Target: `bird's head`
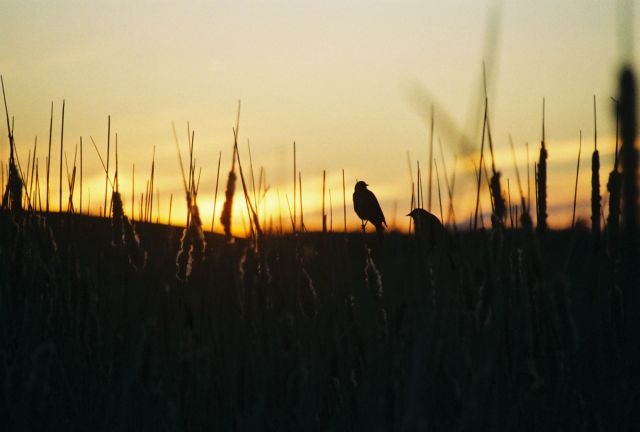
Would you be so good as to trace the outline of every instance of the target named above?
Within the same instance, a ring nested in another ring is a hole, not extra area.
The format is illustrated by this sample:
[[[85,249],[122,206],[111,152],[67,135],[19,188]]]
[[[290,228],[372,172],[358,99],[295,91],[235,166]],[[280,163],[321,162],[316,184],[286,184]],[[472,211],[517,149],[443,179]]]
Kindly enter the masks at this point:
[[[366,190],[366,189],[368,185],[366,182],[362,181],[357,181],[356,186],[355,184],[355,189],[356,191],[361,190]]]
[[[409,214],[405,215],[411,217],[415,220],[418,218],[425,216],[426,212],[427,213],[424,209],[420,208],[414,208]]]

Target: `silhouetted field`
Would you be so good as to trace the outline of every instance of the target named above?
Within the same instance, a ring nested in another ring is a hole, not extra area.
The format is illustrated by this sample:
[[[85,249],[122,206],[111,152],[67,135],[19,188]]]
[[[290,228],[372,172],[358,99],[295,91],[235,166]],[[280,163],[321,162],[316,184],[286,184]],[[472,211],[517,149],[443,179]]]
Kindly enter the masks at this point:
[[[380,243],[375,235],[316,233],[264,237],[257,244],[240,239],[229,245],[222,236],[207,234],[205,257],[192,263],[192,272],[185,281],[176,277],[176,258],[183,229],[142,223],[136,224],[141,254],[134,260],[124,246],[112,245],[112,220],[63,214],[13,216],[5,211],[0,212],[0,413],[4,430],[375,430],[633,430],[639,423],[636,354],[637,333],[629,333],[625,319],[625,284],[630,283],[603,249],[595,249],[590,232],[579,225],[573,230],[549,231],[532,239],[524,230],[499,229],[452,235],[450,252],[428,251],[411,236],[388,232]]]

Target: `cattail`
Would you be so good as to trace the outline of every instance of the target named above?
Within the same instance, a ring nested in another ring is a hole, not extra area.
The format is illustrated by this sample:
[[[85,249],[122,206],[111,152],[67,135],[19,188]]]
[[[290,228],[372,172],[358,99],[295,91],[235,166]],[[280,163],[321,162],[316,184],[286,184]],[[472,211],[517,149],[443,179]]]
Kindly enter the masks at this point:
[[[15,163],[12,155],[10,159],[9,168],[9,176],[7,188],[5,192],[5,196],[3,198],[3,208],[9,206],[11,210],[14,214],[19,214],[22,210],[22,196],[23,182]]]
[[[220,221],[223,226],[226,241],[229,242],[232,240],[231,229],[231,219],[233,203],[233,199],[235,191],[236,181],[235,166],[237,147],[237,136],[239,127],[240,107],[240,101],[238,101],[238,108],[236,126],[234,130],[234,143],[232,159],[232,166],[229,173],[225,193],[225,200],[221,214]]]
[[[627,234],[634,235],[637,231],[637,203],[638,191],[637,180],[638,156],[635,148],[636,130],[636,100],[635,78],[633,72],[630,68],[625,68],[622,73],[620,84],[620,103],[622,148],[621,149],[622,170],[623,214],[623,220],[624,228]]]
[[[318,312],[318,295],[312,279],[306,270],[302,262],[300,262],[300,269],[306,283],[305,290],[302,289],[298,291],[298,305],[299,309],[304,316],[316,319]]]
[[[236,183],[236,175],[233,169],[229,172],[225,194],[225,200],[221,214],[220,221],[223,226],[224,230],[225,238],[227,241],[231,241],[231,216]]]
[[[521,202],[522,213],[520,217],[525,236],[525,243],[532,254],[532,262],[534,274],[539,281],[542,277],[542,270],[540,250],[539,246],[533,234],[533,225],[524,196],[517,163],[512,137],[510,135],[509,138],[514,168],[516,173],[517,184]]]
[[[635,142],[637,135],[636,87],[634,73],[630,67],[626,67],[622,72],[620,80],[620,120],[622,143],[621,151],[622,173],[622,197],[623,205],[622,212],[623,232],[621,248],[622,280],[622,290],[624,298],[626,332],[625,337],[630,349],[632,349],[640,322],[640,318],[637,312],[640,305],[640,293],[637,289],[640,285],[640,257],[639,250],[637,202],[638,196],[637,174],[638,166],[638,153],[635,147]],[[634,350],[632,355],[636,355],[638,351]]]
[[[203,260],[206,247],[206,243],[202,227],[202,225],[197,204],[193,203],[189,209],[190,217],[190,221],[188,226],[184,228],[180,241],[180,248],[176,258],[177,271],[176,276],[179,280],[185,280],[189,278],[193,272],[196,265]]]
[[[608,177],[607,188],[609,195],[609,212],[607,218],[607,232],[609,255],[614,258],[617,256],[618,248],[619,216],[620,218],[620,195],[621,181],[620,174],[618,170],[619,157],[618,144],[618,119],[619,115],[618,102],[616,101],[616,137],[614,159],[614,166]]]
[[[200,219],[199,209],[196,203],[193,203],[191,209],[191,222],[190,226],[191,234],[193,238],[192,247],[190,251],[190,261],[192,267],[194,262],[200,261],[204,258],[204,254],[206,247],[206,242],[202,226],[201,217]],[[189,270],[189,275],[191,272],[191,267]]]
[[[372,258],[371,253],[371,249],[367,247],[366,249],[367,255],[365,260],[364,275],[366,284],[370,284],[370,276],[373,276],[374,297],[378,298],[382,297],[384,292],[382,280],[382,276],[380,272],[376,266]]]
[[[8,180],[7,186],[2,198],[2,207],[6,209],[9,205],[14,214],[20,214],[22,210],[22,191],[23,185],[22,178],[16,165],[15,152],[16,154],[15,144],[13,134],[13,129],[10,125],[9,121],[9,117],[3,80],[0,75],[0,81],[2,88],[6,117],[10,148],[10,154]]]
[[[124,215],[123,204],[120,193],[115,190],[112,194],[112,213],[111,217],[112,221],[112,244],[117,247],[122,247],[124,243],[123,221]]]
[[[135,226],[129,220],[124,212],[123,203],[121,195],[117,190],[112,192],[111,200],[112,204],[112,212],[111,216],[112,222],[112,245],[117,248],[125,251],[129,264],[135,269],[142,269],[146,263],[147,254],[140,246],[140,240],[135,230]]]
[[[178,280],[186,280],[190,275],[192,267],[191,259],[190,258],[193,241],[192,231],[190,228],[191,225],[187,225],[183,230],[180,240],[180,245],[178,253],[176,257],[176,276]]]
[[[537,187],[537,229],[539,233],[545,232],[547,228],[547,160],[548,154],[545,144],[545,100],[543,97],[542,135],[541,145],[540,149],[539,160],[537,167],[537,175],[536,179]]]
[[[601,229],[600,224],[600,209],[601,205],[600,186],[599,174],[600,164],[599,153],[597,147],[597,133],[596,110],[596,105],[595,94],[594,97],[594,150],[592,156],[592,167],[591,190],[591,211],[592,233],[595,249],[599,250],[599,245]]]
[[[494,203],[494,212],[492,216],[492,223],[494,228],[503,227],[506,214],[506,208],[504,199],[501,192],[500,179],[501,173],[497,171],[492,174],[490,183],[491,193]]]
[[[140,245],[140,239],[136,231],[134,224],[129,222],[127,217],[123,215],[124,242],[127,252],[129,263],[134,269],[141,269],[145,267],[147,260],[147,253]]]
[[[193,156],[193,140],[194,134],[191,134],[189,144],[189,169],[188,184],[185,176],[177,135],[175,135],[176,145],[178,156],[186,198],[188,212],[187,225],[184,229],[180,242],[180,248],[176,258],[176,264],[177,270],[176,277],[180,280],[185,280],[190,277],[196,265],[201,262],[204,257],[204,253],[206,246],[201,220],[198,207],[196,203],[197,191],[197,184],[194,177],[195,171],[195,164]],[[237,129],[234,129],[234,155],[237,150]],[[232,173],[234,169],[232,164]]]

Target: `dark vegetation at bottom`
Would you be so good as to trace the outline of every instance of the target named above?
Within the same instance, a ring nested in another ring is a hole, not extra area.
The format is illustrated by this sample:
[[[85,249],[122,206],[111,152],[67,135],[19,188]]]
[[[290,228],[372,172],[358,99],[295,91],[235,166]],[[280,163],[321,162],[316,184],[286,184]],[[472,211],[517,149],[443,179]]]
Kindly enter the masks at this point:
[[[109,220],[73,215],[25,216],[19,220],[2,211],[0,219],[0,417],[3,430],[248,430],[289,431],[428,430],[433,431],[522,430],[631,430],[638,425],[638,392],[634,359],[637,336],[629,338],[624,319],[624,278],[604,251],[595,251],[588,230],[549,232],[537,243],[528,242],[522,231],[482,231],[457,235],[449,258],[441,251],[428,251],[412,237],[390,232],[379,244],[377,237],[358,234],[313,234],[266,236],[258,251],[246,240],[227,245],[220,236],[208,235],[205,259],[195,262],[188,281],[176,279],[176,258],[182,229],[157,225],[136,224],[141,246],[148,254],[145,267],[136,268],[123,248],[112,245],[112,226]]]

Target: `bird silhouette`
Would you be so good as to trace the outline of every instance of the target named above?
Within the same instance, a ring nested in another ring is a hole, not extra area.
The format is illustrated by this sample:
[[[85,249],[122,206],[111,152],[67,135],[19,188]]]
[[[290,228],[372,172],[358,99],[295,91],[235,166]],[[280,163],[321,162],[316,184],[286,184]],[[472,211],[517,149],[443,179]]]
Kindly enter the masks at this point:
[[[458,267],[452,250],[452,246],[446,230],[439,219],[436,216],[421,208],[414,208],[407,216],[413,217],[414,225],[414,229],[415,235],[421,247],[429,255],[436,259],[443,258],[447,260],[450,266],[451,270],[455,271]]]
[[[446,230],[438,218],[431,213],[421,208],[415,208],[406,216],[410,216],[413,219],[415,234],[417,238],[424,242],[429,250],[444,243],[446,239]]]
[[[379,236],[381,236],[384,231],[386,225],[386,220],[376,196],[371,191],[367,189],[368,184],[363,181],[358,181],[355,186],[353,197],[354,210],[358,216],[363,221],[362,225],[363,231],[367,221],[371,222],[374,225]]]

